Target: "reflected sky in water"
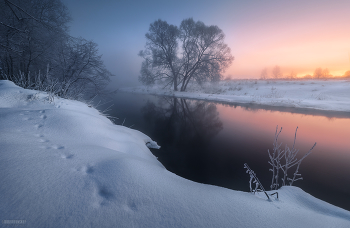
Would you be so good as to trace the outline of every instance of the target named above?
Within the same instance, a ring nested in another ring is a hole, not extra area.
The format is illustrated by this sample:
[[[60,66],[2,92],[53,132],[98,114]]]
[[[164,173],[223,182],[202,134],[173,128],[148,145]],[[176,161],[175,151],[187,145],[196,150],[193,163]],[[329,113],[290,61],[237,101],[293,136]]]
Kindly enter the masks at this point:
[[[300,157],[304,154],[317,142],[316,146],[311,155],[304,160],[300,168],[300,172],[305,179],[294,184],[316,197],[346,209],[350,211],[350,139],[350,115],[346,113],[324,112],[283,108],[251,106],[238,106],[193,100],[124,93],[119,93],[113,99],[114,105],[109,114],[120,118],[114,123],[127,125],[148,135],[162,146],[160,150],[151,150],[158,159],[168,170],[188,179],[201,183],[216,185],[236,190],[249,191],[249,175],[244,172],[243,164],[247,163],[253,169],[264,186],[268,190],[271,183],[271,174],[269,170],[267,150],[272,148],[276,126],[284,127],[278,141],[292,147],[296,127],[299,126],[295,148],[300,149]]]
[[[311,155],[305,159],[301,165],[300,171],[305,180],[296,182],[296,185],[301,187],[306,191],[322,199],[328,199],[329,202],[337,202],[337,205],[350,209],[350,178],[348,174],[350,173],[350,118],[344,118],[345,113],[340,113],[340,117],[334,117],[334,112],[332,118],[319,115],[309,115],[297,113],[292,113],[259,109],[251,110],[237,106],[236,108],[231,106],[218,104],[217,109],[220,114],[220,118],[223,123],[224,129],[219,133],[217,141],[229,141],[232,136],[246,142],[247,145],[252,144],[259,144],[262,142],[269,142],[266,147],[261,147],[256,150],[243,150],[237,152],[239,153],[248,153],[248,156],[256,157],[258,161],[268,162],[267,149],[272,150],[272,146],[275,130],[277,125],[284,128],[279,138],[279,142],[292,146],[296,127],[299,126],[295,148],[300,149],[299,155],[304,155],[316,141],[317,144]],[[272,175],[264,172],[264,175]],[[251,164],[251,169],[255,166]],[[345,194],[340,196],[336,194]],[[229,153],[233,151],[226,151]]]

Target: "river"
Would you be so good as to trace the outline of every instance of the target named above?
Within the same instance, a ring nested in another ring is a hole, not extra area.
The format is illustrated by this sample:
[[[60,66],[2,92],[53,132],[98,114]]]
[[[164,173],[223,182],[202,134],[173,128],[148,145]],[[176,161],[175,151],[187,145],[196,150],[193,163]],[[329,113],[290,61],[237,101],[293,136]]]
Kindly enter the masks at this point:
[[[279,138],[282,150],[287,145],[292,148],[296,127],[298,127],[295,149],[299,149],[299,158],[311,149],[313,145],[317,143],[311,154],[302,161],[299,171],[303,178],[294,184],[310,194],[318,198],[350,211],[350,113],[328,112],[257,106],[245,106],[233,105],[204,101],[119,92],[111,99],[111,103],[98,107],[102,110],[112,103],[114,104],[106,114],[117,118],[114,122],[140,131],[148,135],[162,147],[158,150],[152,149],[152,152],[168,170],[187,179],[202,183],[220,186],[234,190],[249,191],[249,175],[245,172],[244,163],[248,164],[255,172],[266,189],[270,189],[272,173],[270,171],[268,149],[272,152],[276,127],[283,128]],[[293,175],[292,171],[289,176]]]

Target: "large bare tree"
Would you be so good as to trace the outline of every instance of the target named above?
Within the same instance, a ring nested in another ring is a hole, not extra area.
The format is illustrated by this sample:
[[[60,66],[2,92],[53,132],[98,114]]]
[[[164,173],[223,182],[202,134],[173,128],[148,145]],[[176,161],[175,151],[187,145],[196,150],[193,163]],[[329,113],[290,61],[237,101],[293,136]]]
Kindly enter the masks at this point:
[[[201,83],[208,80],[213,81],[220,80],[225,69],[232,63],[233,59],[230,48],[224,42],[225,34],[216,26],[208,26],[200,21],[195,22],[191,17],[182,21],[180,27],[170,25],[166,22],[161,20],[156,21],[150,25],[149,31],[146,35],[147,42],[144,51],[140,51],[139,55],[144,58],[141,68],[141,73],[139,80],[145,84],[152,84],[157,81],[161,81],[168,85],[172,85],[176,92],[180,86],[181,91],[185,91],[189,82],[194,81]],[[179,46],[182,49],[179,51]]]
[[[152,84],[158,80],[164,80],[169,83],[174,83],[174,90],[177,90],[178,81],[178,59],[177,55],[179,31],[178,27],[173,25],[169,25],[166,21],[158,20],[151,24],[149,28],[149,32],[145,35],[147,40],[145,48],[147,50],[139,52],[139,56],[144,58],[141,69],[140,81],[145,84]]]

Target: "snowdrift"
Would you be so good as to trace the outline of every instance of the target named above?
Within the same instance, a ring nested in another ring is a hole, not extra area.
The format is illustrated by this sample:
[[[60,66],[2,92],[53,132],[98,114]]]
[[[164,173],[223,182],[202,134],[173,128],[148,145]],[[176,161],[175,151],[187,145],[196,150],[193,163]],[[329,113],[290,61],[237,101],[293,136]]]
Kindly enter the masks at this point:
[[[152,154],[147,145],[157,149],[158,145],[147,136],[140,132],[121,126],[114,125],[96,110],[80,102],[56,98],[50,102],[46,93],[19,88],[9,81],[0,81],[0,211],[1,227],[20,221],[24,227],[267,227],[350,227],[350,212],[324,202],[295,187],[284,187],[279,190],[279,200],[267,201],[263,196],[192,182],[167,171]],[[247,175],[247,187],[249,179]]]

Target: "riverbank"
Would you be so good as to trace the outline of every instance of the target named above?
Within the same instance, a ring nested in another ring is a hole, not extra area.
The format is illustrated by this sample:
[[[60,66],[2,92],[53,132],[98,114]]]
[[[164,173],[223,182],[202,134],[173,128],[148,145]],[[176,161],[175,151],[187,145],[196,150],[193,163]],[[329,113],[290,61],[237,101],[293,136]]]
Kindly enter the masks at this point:
[[[220,102],[232,104],[259,105],[274,107],[294,108],[305,109],[313,109],[323,111],[329,111],[350,112],[350,80],[231,80],[227,81],[222,81],[215,83],[206,83],[201,86],[194,84],[188,86],[186,92],[174,92],[168,88],[164,89],[161,85],[157,85],[149,87],[143,86],[124,88],[120,88],[121,91],[159,95],[173,96],[181,98],[199,99],[203,100]]]
[[[141,132],[114,124],[95,109],[83,103],[59,98],[50,99],[46,93],[19,88],[9,81],[0,81],[0,208],[1,224],[22,224],[28,227],[233,227],[350,227],[350,212],[317,199],[296,187],[284,187],[279,190],[279,200],[273,198],[268,202],[263,194],[257,195],[189,181],[166,170],[147,147],[158,148],[157,144]]]

